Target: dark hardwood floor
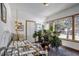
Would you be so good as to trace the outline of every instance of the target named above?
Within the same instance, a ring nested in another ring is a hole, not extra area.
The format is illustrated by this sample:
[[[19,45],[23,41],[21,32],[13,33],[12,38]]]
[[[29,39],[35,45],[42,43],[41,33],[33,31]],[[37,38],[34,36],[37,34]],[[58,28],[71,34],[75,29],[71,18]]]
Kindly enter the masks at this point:
[[[59,50],[57,52],[54,48],[50,48],[50,50],[48,54],[50,56],[79,56],[79,52],[69,49],[63,47],[59,47]]]

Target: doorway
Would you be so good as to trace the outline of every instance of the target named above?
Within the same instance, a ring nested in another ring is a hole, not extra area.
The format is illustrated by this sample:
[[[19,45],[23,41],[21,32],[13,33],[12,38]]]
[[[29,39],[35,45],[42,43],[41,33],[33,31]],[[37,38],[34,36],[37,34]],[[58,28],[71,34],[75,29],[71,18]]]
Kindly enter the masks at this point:
[[[34,38],[33,37],[33,33],[35,32],[36,28],[36,22],[34,21],[26,20],[26,39],[31,42],[35,42]]]

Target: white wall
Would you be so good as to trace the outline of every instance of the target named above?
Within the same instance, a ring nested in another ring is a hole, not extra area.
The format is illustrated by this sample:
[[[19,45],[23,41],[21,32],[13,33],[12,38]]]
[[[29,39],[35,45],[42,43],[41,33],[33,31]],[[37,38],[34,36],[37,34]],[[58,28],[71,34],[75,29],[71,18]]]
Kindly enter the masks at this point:
[[[28,15],[27,12],[28,14],[27,10],[25,10],[26,7],[21,5],[22,6],[19,5],[17,6],[17,3],[16,5],[14,4],[15,5],[10,4],[12,15],[12,20],[15,20],[12,22],[16,21],[16,17],[17,17],[19,22],[23,22],[22,23],[24,26],[24,30],[20,32],[17,33],[19,33],[24,35],[25,37],[26,35],[26,20],[32,20],[33,22],[33,20],[29,18],[29,17],[33,17],[31,16],[28,17],[29,13]],[[13,29],[13,31],[15,34],[16,32],[16,31]],[[29,28],[30,25],[28,27],[30,31],[31,27]],[[15,25],[13,25],[13,27],[14,29],[15,27]],[[23,7],[24,9],[22,9]],[[19,9],[18,7],[19,6]],[[27,7],[27,8],[28,8],[29,7]],[[14,24],[14,23],[13,22],[13,24]],[[33,29],[33,28],[32,27],[32,29]],[[30,32],[29,31],[29,33],[30,33]],[[29,36],[30,38],[30,35]],[[26,40],[26,37],[25,38]]]
[[[74,49],[79,50],[79,43],[75,42],[65,41],[67,40],[62,40],[62,43],[63,45]]]
[[[13,29],[12,25],[11,12],[9,5],[5,3],[5,4],[7,11],[7,23],[5,23],[0,20],[0,48],[3,47],[5,47],[10,40],[7,38],[10,36],[10,32],[11,34]],[[2,36],[4,31],[8,31],[8,33],[6,37],[6,39],[2,39]]]
[[[47,21],[53,20],[56,19],[63,17],[69,16],[75,14],[79,13],[79,4],[71,8],[67,9],[55,14],[48,17]],[[62,40],[63,45],[74,49],[79,50],[79,43],[73,42]]]

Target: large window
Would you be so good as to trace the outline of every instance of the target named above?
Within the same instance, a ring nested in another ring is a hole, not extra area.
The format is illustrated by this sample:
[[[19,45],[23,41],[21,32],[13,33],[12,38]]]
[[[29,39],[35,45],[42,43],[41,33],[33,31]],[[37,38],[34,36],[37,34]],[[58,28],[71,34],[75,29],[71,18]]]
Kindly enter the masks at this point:
[[[58,37],[66,39],[72,39],[72,17],[68,17],[68,18],[59,19],[53,22],[55,22],[55,28],[56,26],[55,30],[59,32],[60,32],[60,36]]]
[[[43,26],[42,28],[42,24],[37,23],[36,26],[36,31],[42,30]]]
[[[79,42],[79,15],[75,16],[75,40],[78,40]]]
[[[44,29],[49,30],[49,23],[47,23],[44,25]]]
[[[72,41],[76,41],[75,42],[79,41],[79,14],[74,14],[76,15],[73,15],[66,17],[61,18],[53,21],[54,26],[53,24],[54,30],[55,30],[60,33],[59,37],[65,39]]]

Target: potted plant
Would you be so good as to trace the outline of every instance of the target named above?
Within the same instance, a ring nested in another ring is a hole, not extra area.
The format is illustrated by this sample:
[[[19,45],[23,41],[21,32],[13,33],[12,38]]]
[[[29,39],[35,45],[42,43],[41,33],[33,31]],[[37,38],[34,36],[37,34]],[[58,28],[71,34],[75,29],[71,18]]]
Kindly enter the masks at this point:
[[[58,49],[58,47],[62,45],[62,41],[61,40],[58,36],[58,34],[55,30],[53,33],[53,36],[50,37],[50,42],[52,47],[54,47],[57,51]]]
[[[34,37],[36,42],[36,37],[38,37],[38,42],[42,42],[42,30],[38,30],[40,31],[35,32],[37,31],[34,32],[33,37],[33,39]]]
[[[39,30],[37,33],[38,38],[38,42],[42,42],[42,30]]]
[[[45,50],[49,50],[49,32],[48,31],[44,29],[43,32],[43,36],[42,34],[43,39],[43,43],[42,41],[41,45],[44,51]]]
[[[36,43],[36,38],[38,35],[39,34],[35,31],[33,35],[33,37],[35,40]]]

